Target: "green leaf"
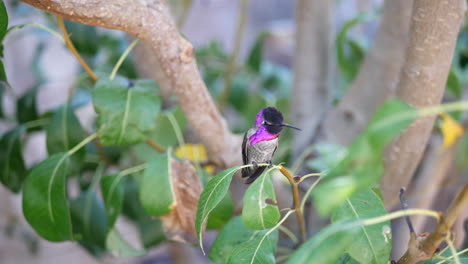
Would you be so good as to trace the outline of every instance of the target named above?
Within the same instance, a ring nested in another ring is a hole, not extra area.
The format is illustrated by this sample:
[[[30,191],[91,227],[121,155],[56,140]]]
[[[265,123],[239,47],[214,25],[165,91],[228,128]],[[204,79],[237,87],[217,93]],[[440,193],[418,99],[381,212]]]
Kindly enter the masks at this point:
[[[208,219],[209,214],[213,211],[215,207],[219,204],[226,194],[234,174],[241,166],[237,166],[225,170],[221,172],[210,180],[205,187],[200,197],[198,205],[196,217],[195,228],[200,243],[200,247],[203,249],[202,238],[204,226]]]
[[[343,222],[330,225],[323,229],[317,234],[307,241],[297,250],[293,254],[287,261],[286,264],[313,264],[317,263],[324,264],[335,264],[343,254],[345,250],[353,241],[355,229],[346,229]]]
[[[99,37],[97,33],[96,27],[82,24],[74,22],[67,20],[65,20],[65,25],[70,36],[70,38],[77,50],[80,55],[94,56],[97,53],[99,45]]]
[[[461,99],[463,87],[462,86],[457,73],[456,70],[455,71],[453,67],[450,70],[446,84],[447,90],[448,91],[453,94],[456,98]]]
[[[105,209],[102,203],[98,198],[95,192],[89,189],[83,192],[74,200],[70,204],[70,209],[74,236],[80,244],[94,254],[101,254],[106,248],[105,243],[108,231],[107,226],[107,217]]]
[[[98,114],[97,122],[99,127],[98,132],[99,137],[103,145],[126,145],[140,143],[146,139],[149,132],[155,129],[156,125],[156,119],[161,107],[161,102],[159,97],[156,93],[157,89],[155,83],[150,87],[146,81],[137,81],[134,83],[122,78],[118,78],[113,81],[101,79],[97,82],[93,91],[93,101],[95,109]]]
[[[138,220],[138,224],[141,240],[145,248],[148,249],[157,245],[165,240],[165,235],[162,226],[162,221],[159,219],[153,219],[148,216],[146,216]]]
[[[7,32],[8,26],[8,15],[4,2],[2,1],[4,0],[0,1],[0,45]]]
[[[46,127],[46,144],[49,155],[61,152],[67,152],[82,141],[85,137],[85,133],[79,121],[72,108],[68,105],[64,105],[55,110],[52,115],[51,120]],[[73,156],[81,158],[85,155],[85,149],[83,148],[76,152]]]
[[[0,118],[2,118],[4,117],[3,104],[3,96],[5,89],[6,83],[5,85],[6,80],[2,80],[4,79],[1,76],[1,72],[3,69],[3,64],[1,60],[0,61]],[[6,75],[5,78],[6,79]]]
[[[140,187],[140,199],[144,209],[150,216],[160,216],[169,213],[173,209],[175,198],[174,190],[172,185],[171,174],[171,168],[170,164],[171,160],[170,154],[164,154],[160,155],[155,155],[153,159],[145,170],[143,178]]]
[[[65,153],[59,153],[52,156],[33,167],[32,171],[30,172],[25,181],[23,189],[23,213],[26,219],[36,232],[45,239],[51,241],[63,241],[72,239],[72,228],[66,193],[66,181],[69,164],[69,156]]]
[[[108,219],[108,225],[109,229],[113,227],[122,209],[122,204],[124,196],[124,189],[121,181],[122,175],[117,173],[106,176],[101,179],[101,189],[102,195],[106,210]]]
[[[206,227],[208,229],[219,229],[223,227],[231,218],[233,216],[234,210],[234,205],[233,200],[229,192],[228,192],[220,202],[213,210],[209,215]],[[197,175],[199,175],[199,172],[203,170],[199,170],[198,172],[197,170]]]
[[[26,123],[26,122],[38,119],[39,116],[37,112],[37,108],[36,103],[37,93],[38,89],[35,87],[26,92],[26,93],[17,100],[16,108],[16,112],[17,120],[21,123]]]
[[[346,253],[347,254],[345,254],[340,258],[336,264],[360,264],[360,263],[353,259],[350,255]]]
[[[23,127],[20,126],[6,133],[1,137],[0,142],[0,164],[0,181],[9,189],[14,192],[19,192],[27,172],[25,166],[22,153],[22,141],[21,139],[24,134],[25,130]]]
[[[315,158],[308,162],[308,167],[317,171],[322,172],[327,171],[331,168],[335,167],[345,156],[347,152],[346,153],[346,148],[340,145],[331,143],[318,143],[315,147],[316,152],[320,155],[316,158]]]
[[[358,72],[359,66],[363,60],[365,54],[361,45],[357,42],[348,38],[348,33],[352,28],[361,23],[368,17],[364,15],[360,15],[346,22],[338,33],[337,35],[336,44],[337,59],[339,68],[346,82],[349,83],[355,78]]]
[[[263,32],[258,35],[258,36],[252,48],[251,49],[247,58],[247,65],[249,69],[256,73],[259,73],[261,68],[262,59],[263,53],[263,44],[265,39],[268,35],[268,33],[267,32]]]
[[[277,230],[266,236],[268,230],[256,231],[247,228],[243,223],[241,217],[235,217],[229,221],[217,236],[210,250],[209,259],[214,262],[219,264],[230,263],[251,263],[254,259],[254,263],[275,263],[274,252],[275,252],[278,239],[278,234]]]
[[[146,251],[138,249],[136,249],[125,240],[125,239],[117,229],[113,228],[110,232],[107,238],[106,243],[107,247],[111,252],[114,256],[123,257],[135,257],[142,256],[146,254]]]
[[[417,116],[416,111],[405,103],[401,101],[393,99],[386,102],[378,109],[366,130],[352,143],[343,159],[327,173],[320,185],[318,185],[312,194],[314,198],[317,209],[320,214],[324,216],[329,214],[345,203],[346,199],[358,192],[376,184],[383,174],[383,159],[384,149],[387,144],[410,124]]]
[[[354,259],[361,263],[377,264],[384,263],[389,260],[392,245],[391,238],[387,237],[384,231],[390,228],[390,221],[386,221],[381,223],[369,226],[361,226],[354,236],[353,243],[349,244],[346,250]],[[370,218],[383,215],[387,213],[382,202],[375,192],[368,188],[355,194],[346,200],[346,202],[336,211],[332,217],[332,222],[336,222],[346,220],[354,220]]]
[[[0,82],[4,82],[7,83],[7,78],[4,67],[3,62],[2,58],[1,60],[0,58]],[[2,46],[0,43],[0,48],[2,48]]]
[[[273,205],[277,203],[274,189],[270,175],[271,169],[268,169],[249,187],[245,193],[243,201],[244,205],[242,213],[242,218],[245,225],[249,228],[255,230],[263,230],[275,226],[279,220],[280,216],[280,213],[277,205]]]

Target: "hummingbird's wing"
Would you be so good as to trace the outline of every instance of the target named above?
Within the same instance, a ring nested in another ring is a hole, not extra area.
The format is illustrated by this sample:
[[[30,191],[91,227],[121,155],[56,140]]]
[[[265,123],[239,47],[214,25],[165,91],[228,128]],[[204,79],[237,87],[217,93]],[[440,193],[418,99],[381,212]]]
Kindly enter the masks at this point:
[[[243,165],[247,165],[249,162],[248,163],[247,150],[247,141],[248,143],[247,131],[244,135],[242,146],[242,153]],[[251,168],[242,168],[242,177],[246,177],[250,176],[251,172]]]

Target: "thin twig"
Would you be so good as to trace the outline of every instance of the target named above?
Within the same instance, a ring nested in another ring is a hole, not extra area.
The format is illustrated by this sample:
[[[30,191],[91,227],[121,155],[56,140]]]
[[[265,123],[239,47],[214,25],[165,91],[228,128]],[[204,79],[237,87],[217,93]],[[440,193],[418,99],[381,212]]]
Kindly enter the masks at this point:
[[[57,18],[58,24],[61,30],[64,37],[65,43],[69,49],[73,54],[84,69],[88,74],[93,81],[95,82],[99,79],[96,75],[87,64],[80,55],[77,51],[69,37],[62,18],[58,15]]]
[[[282,166],[279,166],[279,169],[282,174],[287,178],[291,186],[292,190],[294,207],[296,214],[301,234],[301,243],[305,242],[306,234],[305,223],[301,206],[301,202],[300,200],[298,183],[290,173],[287,169]]]
[[[145,143],[157,151],[161,153],[165,153],[165,149],[161,146],[149,138],[148,137],[145,141]]]
[[[445,239],[456,219],[468,206],[468,184],[465,184],[451,204],[444,215],[441,218],[433,232],[428,237],[417,237],[415,233],[412,235],[408,244],[408,249],[397,263],[400,264],[412,264],[432,258],[438,247]]]
[[[227,70],[224,79],[224,87],[220,98],[219,107],[220,111],[223,112],[228,102],[229,98],[232,78],[236,69],[236,64],[237,60],[240,50],[244,33],[245,26],[247,17],[248,7],[248,0],[241,0],[239,10],[239,17],[234,43],[234,47],[228,63]]]
[[[400,190],[400,200],[402,207],[403,210],[407,210],[408,208],[408,204],[404,197],[405,189],[403,186]],[[409,215],[405,216],[405,219],[409,228],[410,232],[411,233],[415,233],[414,228],[413,226]]]

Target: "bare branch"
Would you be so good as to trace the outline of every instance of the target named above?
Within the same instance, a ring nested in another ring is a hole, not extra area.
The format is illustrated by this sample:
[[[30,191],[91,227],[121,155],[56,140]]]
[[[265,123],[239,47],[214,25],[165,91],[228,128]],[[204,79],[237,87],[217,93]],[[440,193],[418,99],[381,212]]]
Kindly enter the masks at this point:
[[[201,77],[196,65],[193,52],[193,46],[185,39],[179,33],[165,0],[143,0],[139,1],[127,0],[104,1],[92,0],[71,0],[67,1],[51,0],[24,0],[22,1],[43,10],[80,23],[125,31],[141,39],[151,46],[158,60],[165,75],[169,79],[174,92],[190,123],[203,142],[207,149],[211,160],[222,166],[231,166],[240,163],[240,152],[241,138],[232,134],[228,128],[225,119],[220,115]]]
[[[415,0],[412,13],[412,22],[410,30],[410,38],[406,53],[406,60],[401,73],[400,82],[397,92],[397,97],[405,101],[413,107],[425,107],[440,104],[443,95],[457,37],[466,8],[466,0],[431,1],[427,0]],[[417,120],[393,142],[386,152],[385,167],[385,173],[381,185],[387,206],[395,203],[396,198],[393,194],[398,192],[400,186],[408,186],[415,170],[422,156],[434,124],[435,117],[425,117]]]
[[[418,236],[413,232],[408,245],[408,249],[398,262],[398,264],[413,264],[423,260],[431,259],[439,246],[444,240],[455,222],[456,218],[462,213],[464,209],[468,208],[468,184],[466,184],[458,194],[456,198],[452,202],[446,213],[442,216],[433,233],[428,236]]]

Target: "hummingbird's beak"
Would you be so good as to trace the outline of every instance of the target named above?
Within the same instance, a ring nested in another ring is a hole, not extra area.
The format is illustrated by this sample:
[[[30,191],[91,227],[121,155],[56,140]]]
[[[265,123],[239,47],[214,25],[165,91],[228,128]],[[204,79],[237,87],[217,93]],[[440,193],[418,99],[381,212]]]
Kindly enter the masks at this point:
[[[301,131],[301,129],[300,128],[287,124],[283,123],[279,126],[287,127]]]

